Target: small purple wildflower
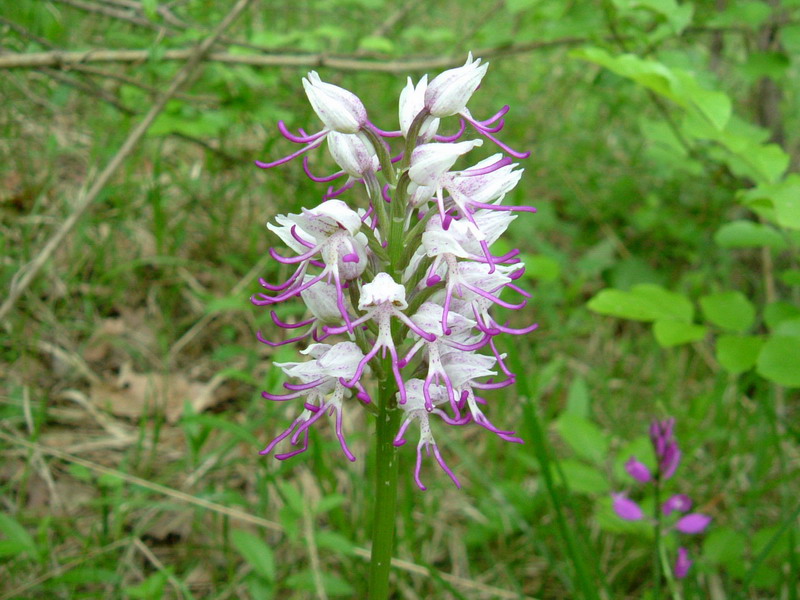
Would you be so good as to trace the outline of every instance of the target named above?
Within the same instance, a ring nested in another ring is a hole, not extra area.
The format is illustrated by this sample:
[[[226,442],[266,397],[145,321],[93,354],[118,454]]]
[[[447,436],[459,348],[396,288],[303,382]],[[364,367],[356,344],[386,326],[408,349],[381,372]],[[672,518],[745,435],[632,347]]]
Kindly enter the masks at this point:
[[[664,480],[669,479],[674,473],[680,461],[681,453],[673,436],[673,432],[675,421],[673,417],[664,421],[655,421],[651,424],[650,431],[650,436],[658,461],[658,472],[661,479]]]
[[[274,455],[282,461],[307,450],[310,428],[330,416],[344,455],[355,461],[343,435],[343,412],[372,402],[367,390],[370,373],[395,379],[397,397],[381,400],[405,415],[393,442],[400,447],[412,421],[421,427],[413,478],[421,490],[422,455],[431,456],[459,488],[460,484],[434,439],[433,427],[477,425],[510,442],[522,442],[513,432],[496,427],[486,415],[488,402],[483,393],[511,385],[516,381],[495,341],[498,335],[526,335],[538,326],[512,328],[492,314],[498,309],[521,310],[531,296],[515,283],[525,272],[517,249],[497,257],[490,249],[520,212],[536,212],[534,207],[502,204],[504,197],[519,183],[523,170],[501,152],[462,170],[453,167],[484,140],[461,140],[468,125],[516,159],[530,154],[513,151],[493,136],[503,128],[507,106],[485,121],[474,120],[466,106],[485,75],[488,65],[469,56],[464,66],[449,70],[429,81],[426,75],[415,84],[410,78],[399,97],[399,131],[385,131],[372,124],[360,99],[352,92],[323,81],[313,70],[302,82],[309,102],[324,126],[318,133],[290,132],[281,121],[277,127],[284,137],[302,148],[277,161],[255,164],[262,168],[275,167],[303,155],[303,170],[315,182],[330,184],[321,204],[296,214],[278,215],[268,227],[294,255],[270,249],[272,259],[295,270],[284,283],[276,285],[260,280],[263,291],[252,296],[253,304],[270,307],[300,297],[311,315],[296,323],[287,323],[271,310],[272,322],[289,333],[284,340],[257,339],[271,347],[299,341],[310,344],[303,352],[312,360],[274,364],[297,382],[284,384],[285,394],[262,393],[268,401],[302,401],[302,413],[260,453],[267,455],[286,439],[295,449]],[[308,152],[321,147],[326,139],[328,150],[341,171],[325,176],[312,175]],[[459,132],[449,136],[437,135],[442,118],[459,117]],[[361,205],[341,199],[359,184],[366,190]],[[389,142],[402,137],[403,147],[393,153]],[[516,302],[500,297],[509,292],[522,297]]]
[[[676,578],[681,579],[686,577],[693,563],[689,556],[687,549],[683,547],[679,547],[677,551],[677,557],[674,566],[674,573]]]
[[[613,508],[616,514],[622,519],[630,521],[636,521],[644,519],[644,513],[640,506],[635,502],[629,499],[624,494],[617,493],[612,494],[613,500]]]
[[[709,525],[712,519],[706,515],[698,513],[691,513],[680,518],[675,525],[675,529],[686,534],[695,534],[702,533]]]
[[[652,475],[646,465],[632,457],[625,463],[625,468],[629,475],[641,483],[647,483],[652,480]]]
[[[664,483],[673,476],[680,462],[681,453],[674,435],[675,419],[669,419],[661,421],[655,421],[650,425],[649,434],[657,461],[656,469],[652,474],[648,466],[631,456],[625,464],[625,470],[633,479],[640,483],[655,486],[657,498]],[[692,501],[686,494],[674,494],[661,504],[660,510],[664,517],[670,517],[674,512],[682,515],[671,523],[668,530],[685,534],[698,534],[704,532],[711,523],[712,517],[701,513],[687,513],[694,506]],[[612,508],[620,518],[632,521],[645,519],[644,512],[638,504],[623,493],[612,493]],[[679,547],[674,569],[675,576],[680,579],[686,577],[692,564],[687,548]],[[661,527],[662,519],[657,515],[653,522],[656,527]]]
[[[672,496],[662,504],[662,511],[665,516],[667,516],[673,512],[676,511],[683,513],[691,509],[692,503],[691,499],[687,496],[683,494],[677,494]]]

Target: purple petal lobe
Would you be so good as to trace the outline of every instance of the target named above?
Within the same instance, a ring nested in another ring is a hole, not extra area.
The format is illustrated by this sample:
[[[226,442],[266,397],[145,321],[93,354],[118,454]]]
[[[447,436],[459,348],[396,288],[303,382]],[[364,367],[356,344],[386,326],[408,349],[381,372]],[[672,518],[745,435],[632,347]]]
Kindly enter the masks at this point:
[[[613,500],[613,508],[615,512],[620,518],[631,521],[643,520],[644,516],[644,513],[637,503],[629,499],[623,494],[612,494]]]
[[[679,546],[674,567],[674,573],[676,578],[681,579],[685,578],[693,562],[688,555],[688,551],[684,548]]]
[[[692,507],[692,502],[690,498],[683,494],[677,494],[669,498],[662,506],[663,515],[670,515],[673,511],[686,512]]]
[[[691,513],[681,518],[675,525],[675,528],[682,533],[691,534],[695,534],[703,532],[707,528],[711,521],[711,517],[700,513]]]
[[[646,465],[639,461],[635,457],[631,457],[625,464],[625,468],[629,475],[641,483],[647,483],[652,479],[651,474]]]

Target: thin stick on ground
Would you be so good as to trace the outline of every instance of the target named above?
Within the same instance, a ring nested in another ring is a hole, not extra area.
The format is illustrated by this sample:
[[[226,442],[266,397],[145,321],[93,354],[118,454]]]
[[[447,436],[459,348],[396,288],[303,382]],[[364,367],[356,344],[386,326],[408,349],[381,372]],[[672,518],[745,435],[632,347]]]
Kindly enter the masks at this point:
[[[24,272],[9,292],[7,299],[0,308],[0,322],[7,315],[53,253],[62,243],[132,151],[142,139],[149,128],[163,110],[170,99],[189,78],[200,65],[203,58],[211,47],[223,33],[244,10],[251,0],[239,0],[233,8],[213,32],[188,54],[186,64],[175,76],[162,96],[158,98],[149,111],[130,133],[120,148],[86,193],[81,195],[73,211],[38,254],[32,262],[22,268]]]

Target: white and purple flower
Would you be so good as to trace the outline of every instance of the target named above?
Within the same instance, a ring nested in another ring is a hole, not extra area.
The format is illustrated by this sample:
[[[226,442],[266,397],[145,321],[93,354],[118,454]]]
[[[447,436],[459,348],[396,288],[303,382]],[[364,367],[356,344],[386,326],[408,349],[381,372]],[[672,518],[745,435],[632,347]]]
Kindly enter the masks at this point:
[[[433,437],[432,422],[437,427],[482,427],[509,442],[522,442],[513,432],[496,427],[488,418],[493,402],[484,393],[511,385],[515,380],[495,342],[503,334],[521,335],[532,331],[537,325],[516,329],[494,314],[498,309],[521,310],[530,295],[515,284],[524,271],[518,249],[496,257],[489,247],[502,236],[518,211],[535,212],[532,207],[503,204],[504,198],[518,184],[523,172],[512,159],[529,155],[513,151],[493,136],[503,128],[507,106],[486,121],[475,121],[466,105],[486,74],[488,65],[469,56],[465,64],[431,79],[408,80],[397,103],[400,131],[382,131],[369,120],[365,106],[353,92],[321,80],[313,70],[302,82],[309,101],[324,128],[316,133],[291,133],[282,122],[277,125],[284,138],[303,146],[299,151],[271,163],[256,163],[263,168],[275,167],[326,143],[340,171],[322,178],[310,174],[308,155],[303,157],[303,169],[313,181],[328,183],[346,175],[348,182],[336,189],[328,188],[321,203],[297,214],[279,215],[267,226],[290,251],[287,255],[270,248],[270,255],[284,270],[287,265],[295,271],[279,286],[260,280],[265,291],[253,295],[253,304],[270,307],[272,322],[289,333],[271,342],[258,333],[258,339],[271,347],[297,342],[306,344],[306,361],[274,363],[290,379],[283,394],[262,393],[269,401],[302,403],[299,416],[261,451],[270,454],[282,443],[293,447],[274,456],[283,461],[307,449],[310,428],[330,415],[344,455],[354,461],[343,434],[343,412],[364,407],[374,411],[367,389],[373,377],[392,387],[393,398],[376,397],[377,410],[399,411],[404,416],[393,439],[400,447],[412,422],[420,426],[414,479],[421,490],[422,454],[431,455],[456,485],[461,486]],[[467,124],[504,150],[464,170],[453,170],[459,158],[482,144],[483,140],[460,141]],[[294,323],[281,319],[274,305],[299,297],[305,304],[308,314]],[[437,133],[443,120],[454,115],[460,120],[458,132],[447,137]],[[517,303],[500,299],[506,288],[524,297]],[[362,203],[343,197],[363,185]],[[392,150],[391,141],[402,137],[403,147]]]

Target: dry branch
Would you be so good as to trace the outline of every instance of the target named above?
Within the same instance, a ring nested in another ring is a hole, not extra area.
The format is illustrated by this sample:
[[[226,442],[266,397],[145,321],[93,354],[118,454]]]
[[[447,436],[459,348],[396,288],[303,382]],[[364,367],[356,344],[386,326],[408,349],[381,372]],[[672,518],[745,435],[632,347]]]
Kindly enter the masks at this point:
[[[459,52],[453,56],[391,60],[383,61],[331,56],[323,54],[294,54],[242,55],[223,52],[211,52],[206,55],[206,60],[238,65],[245,65],[257,67],[297,67],[314,68],[327,67],[345,71],[365,71],[399,73],[449,68],[463,64],[465,52]],[[66,68],[82,64],[111,62],[144,63],[152,59],[152,52],[145,50],[120,50],[97,49],[82,51],[55,51],[36,53],[0,55],[0,69],[55,67]],[[568,37],[553,40],[474,50],[473,55],[485,58],[523,54],[540,49],[581,44],[586,42],[586,38]],[[187,60],[192,53],[192,49],[171,49],[159,56],[159,60]]]
[[[7,298],[0,308],[0,321],[4,318],[55,250],[60,245],[135,147],[164,108],[169,100],[188,79],[201,63],[203,57],[220,36],[246,8],[251,0],[239,0],[233,8],[213,32],[195,48],[189,51],[186,57],[187,61],[183,68],[177,73],[164,93],[153,105],[146,115],[134,128],[118,151],[98,177],[88,191],[78,199],[74,210],[54,234],[32,262],[22,268],[14,277],[15,283],[10,290]]]

